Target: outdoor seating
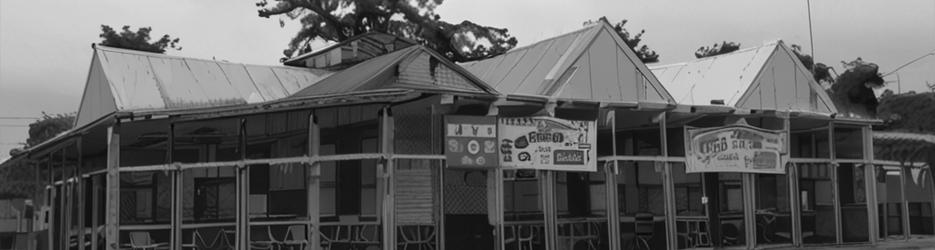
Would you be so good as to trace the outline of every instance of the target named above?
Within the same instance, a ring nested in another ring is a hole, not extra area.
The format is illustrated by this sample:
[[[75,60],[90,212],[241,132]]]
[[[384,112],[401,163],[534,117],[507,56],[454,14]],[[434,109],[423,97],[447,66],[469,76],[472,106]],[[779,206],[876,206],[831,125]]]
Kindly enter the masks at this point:
[[[183,242],[182,247],[182,249],[196,249],[194,250],[201,249],[211,247],[211,246],[206,243],[200,233],[196,230],[192,232],[191,242],[187,243]]]
[[[272,235],[271,230],[269,226],[254,226],[250,228],[250,249],[272,249],[275,247],[280,246],[281,242],[275,240]]]
[[[397,246],[404,250],[415,249],[419,250],[436,249],[435,237],[436,231],[434,225],[405,225],[403,226],[398,226],[399,240]]]
[[[168,243],[156,243],[152,240],[149,232],[141,231],[129,232],[130,244],[125,244],[126,249],[137,250],[149,250],[164,249],[168,249]]]
[[[636,240],[634,241],[635,247],[634,249],[651,249],[650,241],[654,238],[654,225],[655,227],[654,215],[650,213],[637,213],[634,217],[634,231],[636,236]]]
[[[291,249],[303,249],[309,244],[306,233],[306,225],[290,225],[287,229],[285,236],[280,243],[284,248],[288,247]]]

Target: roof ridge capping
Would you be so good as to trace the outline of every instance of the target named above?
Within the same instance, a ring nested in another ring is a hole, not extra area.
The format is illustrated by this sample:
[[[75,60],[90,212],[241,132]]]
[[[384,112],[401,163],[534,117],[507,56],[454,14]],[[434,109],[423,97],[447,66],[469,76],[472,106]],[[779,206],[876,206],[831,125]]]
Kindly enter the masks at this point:
[[[280,68],[309,70],[328,71],[326,70],[293,66],[289,65],[271,64],[258,64],[237,62],[225,60],[200,58],[196,57],[189,57],[144,51],[121,48],[97,44],[93,44],[92,47],[96,53],[98,51],[129,54],[139,56],[184,60],[191,60],[207,62],[232,64],[237,65]]]

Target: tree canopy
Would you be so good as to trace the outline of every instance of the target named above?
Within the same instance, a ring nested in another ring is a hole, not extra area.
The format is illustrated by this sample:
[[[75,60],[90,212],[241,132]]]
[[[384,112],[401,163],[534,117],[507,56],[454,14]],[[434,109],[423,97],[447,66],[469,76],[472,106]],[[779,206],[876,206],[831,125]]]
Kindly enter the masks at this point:
[[[178,50],[182,48],[179,44],[180,39],[171,37],[170,35],[166,34],[156,41],[151,42],[150,34],[153,28],[149,27],[138,28],[136,32],[132,31],[128,25],[123,26],[119,33],[108,25],[101,25],[102,33],[98,36],[103,39],[99,44],[112,47],[150,52],[159,53],[165,53],[166,49],[170,48]]]
[[[641,30],[637,33],[632,33],[624,27],[628,20],[624,19],[619,22],[612,24],[613,27],[616,32],[624,41],[636,54],[640,58],[643,63],[654,63],[659,61],[659,55],[645,44],[641,45],[642,37],[645,33],[645,30]],[[610,23],[606,17],[600,17],[597,21],[604,21]],[[594,20],[588,20],[583,24],[589,25],[595,22]]]
[[[302,27],[292,39],[283,53],[288,58],[310,50],[310,42],[317,40],[341,42],[358,35],[370,32],[381,32],[411,39],[435,50],[453,61],[460,62],[489,58],[503,53],[515,47],[517,40],[509,34],[507,29],[480,25],[466,20],[455,25],[441,20],[435,10],[444,0],[419,0],[413,1],[387,0],[275,0],[271,3],[266,0],[261,0],[256,3],[260,17],[267,18],[278,15],[282,27],[286,19],[299,21]]]
[[[14,148],[9,152],[11,156],[16,155],[23,151],[24,149],[38,145],[52,138],[65,131],[72,128],[75,118],[74,114],[64,114],[50,115],[44,112],[43,112],[41,117],[37,120],[29,124],[28,132],[29,136],[23,146],[23,148]]]
[[[696,58],[702,58],[714,56],[728,53],[739,50],[741,44],[733,42],[724,41],[720,44],[716,43],[709,47],[703,46],[698,48],[695,53]]]
[[[813,70],[813,76],[816,81],[821,84],[829,85],[835,82],[835,78],[830,74],[833,68],[822,63],[815,64],[812,56],[804,53],[802,50],[802,47],[796,44],[792,44],[791,47],[793,52],[804,65],[804,66],[810,70]]]
[[[841,62],[845,71],[835,78],[831,88],[827,90],[829,95],[839,109],[839,113],[871,118],[876,117],[879,103],[873,89],[884,86],[884,80],[879,72],[879,66],[873,63],[863,61],[860,57],[849,62]]]

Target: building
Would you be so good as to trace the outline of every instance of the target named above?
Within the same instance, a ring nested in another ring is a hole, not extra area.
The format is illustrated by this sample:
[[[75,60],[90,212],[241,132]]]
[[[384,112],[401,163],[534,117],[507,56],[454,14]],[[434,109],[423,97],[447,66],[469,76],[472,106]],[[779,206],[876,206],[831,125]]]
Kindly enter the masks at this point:
[[[604,21],[485,60],[457,66],[428,48],[386,35],[370,34],[289,61],[286,66],[256,66],[169,56],[97,46],[74,129],[15,158],[12,162],[28,162],[46,188],[33,199],[40,214],[32,235],[37,249],[274,249],[662,249],[870,244],[892,239],[889,225],[902,222],[902,236],[932,236],[932,182],[906,182],[907,175],[874,158],[872,126],[878,121],[835,116],[836,108],[782,41],[681,64],[647,68]],[[914,201],[882,194],[920,192]]]

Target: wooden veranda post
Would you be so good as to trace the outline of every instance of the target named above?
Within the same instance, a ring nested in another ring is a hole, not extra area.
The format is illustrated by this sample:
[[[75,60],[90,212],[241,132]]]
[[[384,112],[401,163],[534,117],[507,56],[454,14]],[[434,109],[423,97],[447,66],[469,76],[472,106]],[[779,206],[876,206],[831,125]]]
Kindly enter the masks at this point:
[[[118,120],[115,124],[108,128],[107,160],[106,181],[105,232],[105,247],[109,250],[119,250],[119,189],[120,177],[119,173],[120,153],[120,124]]]
[[[387,106],[381,110],[381,151],[384,156],[381,160],[382,175],[382,179],[384,187],[382,203],[383,225],[383,249],[396,249],[396,233],[397,229],[395,223],[395,208],[394,161],[392,157],[394,151],[393,147],[394,137],[394,120],[391,114],[391,109]]]
[[[308,151],[307,153],[310,158],[310,163],[307,179],[307,212],[309,219],[307,226],[306,235],[309,245],[304,248],[308,250],[320,248],[319,226],[320,222],[319,215],[319,199],[320,173],[320,162],[315,158],[319,155],[320,147],[320,131],[314,114],[310,114],[308,124]]]

